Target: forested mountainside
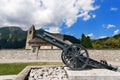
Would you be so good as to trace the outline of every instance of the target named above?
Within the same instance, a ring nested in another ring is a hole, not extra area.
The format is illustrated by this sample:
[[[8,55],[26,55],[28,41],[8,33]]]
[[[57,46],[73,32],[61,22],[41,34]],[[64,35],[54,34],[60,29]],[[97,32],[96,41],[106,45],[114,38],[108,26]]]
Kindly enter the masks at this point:
[[[0,28],[0,49],[20,49],[25,48],[27,33],[28,32],[23,30],[19,27],[13,26],[9,26],[11,27],[6,27]],[[89,36],[85,36],[83,33],[81,36],[81,39],[77,39],[73,36],[68,35],[64,35],[64,40],[68,40],[74,44],[82,44],[84,47],[92,49],[120,49],[120,34],[110,37],[103,38],[101,39],[97,39],[91,40]],[[38,29],[37,31],[39,31]]]
[[[11,27],[6,27],[0,28],[0,48],[7,49],[11,49],[24,48],[25,46],[26,39],[27,33],[27,31],[23,31],[22,29],[18,27],[13,26]]]

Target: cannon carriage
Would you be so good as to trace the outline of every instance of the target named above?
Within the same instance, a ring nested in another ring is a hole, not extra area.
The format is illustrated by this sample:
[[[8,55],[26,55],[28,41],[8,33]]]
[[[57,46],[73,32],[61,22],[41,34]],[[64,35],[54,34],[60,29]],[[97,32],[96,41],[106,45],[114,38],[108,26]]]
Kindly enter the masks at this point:
[[[106,61],[102,60],[100,62],[93,59],[89,58],[89,56],[88,52],[86,48],[80,44],[73,44],[71,45],[60,39],[54,36],[50,33],[46,31],[45,31],[42,29],[41,28],[38,34],[37,32],[35,36],[42,39],[43,40],[44,40],[63,50],[61,56],[61,58],[64,64],[68,67],[73,70],[81,70],[89,68],[105,68],[111,70],[117,70],[117,68],[110,65],[108,65],[108,63]]]

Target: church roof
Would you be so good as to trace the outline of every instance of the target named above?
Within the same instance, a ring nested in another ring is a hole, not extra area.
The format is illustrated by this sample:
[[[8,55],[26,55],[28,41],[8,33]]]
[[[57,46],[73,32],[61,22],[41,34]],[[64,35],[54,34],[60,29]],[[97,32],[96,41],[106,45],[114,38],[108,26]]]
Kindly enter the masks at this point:
[[[28,42],[31,43],[41,43],[46,42],[41,39],[36,37],[32,39]]]

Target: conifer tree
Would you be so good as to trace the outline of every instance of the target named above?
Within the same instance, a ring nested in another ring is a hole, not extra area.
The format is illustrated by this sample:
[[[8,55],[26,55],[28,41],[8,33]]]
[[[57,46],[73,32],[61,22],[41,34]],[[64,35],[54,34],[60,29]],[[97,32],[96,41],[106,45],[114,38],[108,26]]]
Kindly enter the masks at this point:
[[[86,48],[92,48],[92,43],[90,37],[88,35],[87,37],[83,34],[82,33],[81,40],[81,44]]]

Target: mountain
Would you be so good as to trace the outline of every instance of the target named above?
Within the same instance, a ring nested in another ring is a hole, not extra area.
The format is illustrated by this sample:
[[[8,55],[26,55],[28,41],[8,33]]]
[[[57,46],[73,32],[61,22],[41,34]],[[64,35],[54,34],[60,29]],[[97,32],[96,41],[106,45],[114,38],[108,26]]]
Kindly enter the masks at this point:
[[[6,27],[0,28],[0,48],[5,49],[16,49],[20,48],[20,49],[25,47],[27,34],[27,31],[23,31],[20,27],[12,26],[8,27]],[[67,40],[73,43],[80,43],[80,41],[74,37],[69,35],[64,35],[64,40]],[[39,32],[39,30],[35,30],[38,32]]]
[[[13,49],[20,48],[24,48],[26,40],[27,32],[28,31],[23,31],[21,28],[13,26],[9,26],[11,27],[6,27],[0,28],[0,47],[3,48],[8,48],[6,49],[15,48]]]
[[[8,27],[6,27],[0,28],[0,50],[1,48],[4,49],[20,49],[25,47],[26,39],[27,35],[27,31],[23,31],[20,27],[12,26]],[[99,39],[91,40],[92,42],[93,49],[120,49],[120,34],[110,37]],[[64,35],[64,40],[67,40],[73,43],[73,44],[78,43],[79,45],[81,40],[77,39],[73,36],[68,35]],[[39,31],[38,29],[37,31]]]
[[[80,44],[80,40],[76,38],[73,36],[68,35],[64,35],[64,40],[67,40],[74,44]]]
[[[114,36],[100,39],[92,40],[92,44],[94,49],[120,49],[120,34],[116,35],[114,35]]]

